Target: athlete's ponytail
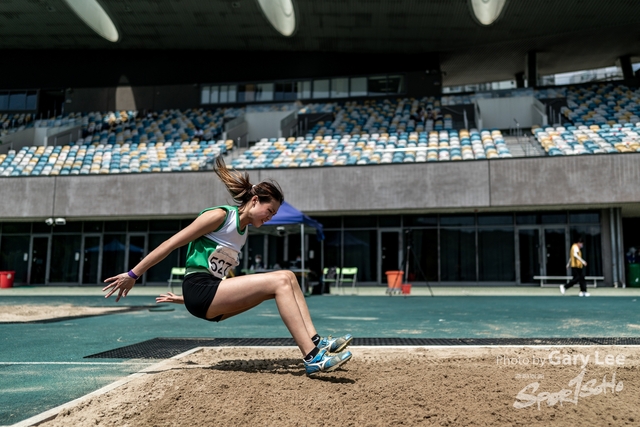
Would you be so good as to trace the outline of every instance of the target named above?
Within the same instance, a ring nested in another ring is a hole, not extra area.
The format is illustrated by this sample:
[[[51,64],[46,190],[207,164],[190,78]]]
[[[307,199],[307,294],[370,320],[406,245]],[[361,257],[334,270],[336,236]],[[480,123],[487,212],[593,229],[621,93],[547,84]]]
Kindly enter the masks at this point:
[[[264,181],[254,186],[249,180],[249,174],[245,172],[244,174],[234,169],[227,168],[222,156],[217,156],[215,166],[215,172],[224,184],[234,201],[241,209],[254,196],[258,196],[260,203],[267,203],[276,199],[281,205],[284,199],[280,186],[274,180]]]

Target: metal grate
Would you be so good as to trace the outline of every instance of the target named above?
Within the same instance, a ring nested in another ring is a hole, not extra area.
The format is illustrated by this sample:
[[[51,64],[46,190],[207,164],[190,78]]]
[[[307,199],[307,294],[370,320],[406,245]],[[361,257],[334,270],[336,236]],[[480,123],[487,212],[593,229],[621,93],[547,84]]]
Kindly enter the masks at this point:
[[[250,346],[294,346],[295,343],[292,338],[155,338],[143,342],[87,356],[84,358],[152,359],[164,359],[172,357],[197,347]],[[536,345],[640,345],[640,338],[466,338],[462,339],[432,338],[354,338],[352,345],[357,346],[456,346],[479,345],[517,345],[521,346]]]

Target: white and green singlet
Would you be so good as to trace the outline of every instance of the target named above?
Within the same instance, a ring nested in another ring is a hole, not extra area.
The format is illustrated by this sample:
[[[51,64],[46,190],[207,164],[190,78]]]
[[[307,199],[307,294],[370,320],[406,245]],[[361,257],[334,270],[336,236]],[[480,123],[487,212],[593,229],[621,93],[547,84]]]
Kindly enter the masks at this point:
[[[240,224],[238,208],[234,206],[223,205],[209,208],[202,211],[200,215],[208,211],[216,209],[222,209],[226,211],[225,219],[220,227],[213,231],[204,235],[189,243],[188,247],[185,267],[187,275],[193,273],[201,272],[210,274],[219,279],[225,278],[229,270],[239,264],[239,254],[247,239],[247,229],[240,230]]]

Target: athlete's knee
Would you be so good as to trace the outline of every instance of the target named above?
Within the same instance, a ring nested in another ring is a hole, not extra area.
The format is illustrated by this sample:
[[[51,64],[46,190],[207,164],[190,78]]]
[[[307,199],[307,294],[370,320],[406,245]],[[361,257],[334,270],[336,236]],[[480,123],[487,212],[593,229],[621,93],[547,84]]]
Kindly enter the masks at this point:
[[[280,274],[276,274],[274,278],[274,286],[279,289],[279,288],[283,288],[286,290],[290,290],[291,288],[290,279],[286,273],[287,272],[281,271],[283,272],[277,272]]]

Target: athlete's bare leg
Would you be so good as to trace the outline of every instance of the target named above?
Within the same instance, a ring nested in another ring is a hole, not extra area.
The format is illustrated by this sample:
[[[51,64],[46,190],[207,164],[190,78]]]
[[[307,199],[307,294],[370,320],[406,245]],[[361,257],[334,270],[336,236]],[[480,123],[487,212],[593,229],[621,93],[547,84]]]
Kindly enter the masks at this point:
[[[289,271],[283,270],[269,273],[241,276],[224,280],[220,284],[216,294],[207,312],[207,318],[212,318],[221,315],[225,318],[244,312],[258,305],[266,300],[275,298],[278,309],[283,320],[303,355],[308,355],[315,347],[311,339],[316,333],[303,295],[297,282],[295,275]]]

